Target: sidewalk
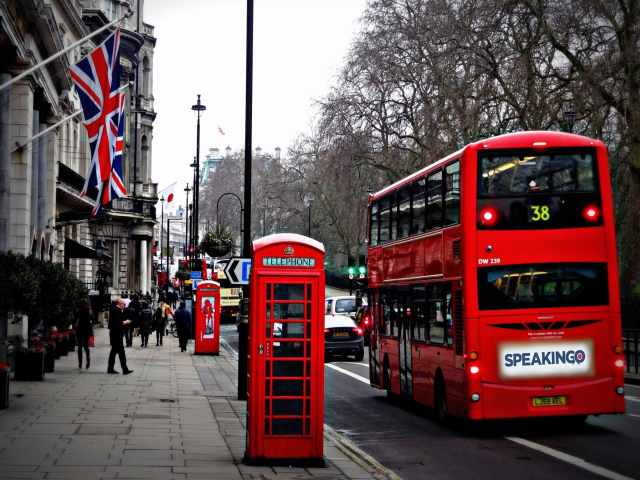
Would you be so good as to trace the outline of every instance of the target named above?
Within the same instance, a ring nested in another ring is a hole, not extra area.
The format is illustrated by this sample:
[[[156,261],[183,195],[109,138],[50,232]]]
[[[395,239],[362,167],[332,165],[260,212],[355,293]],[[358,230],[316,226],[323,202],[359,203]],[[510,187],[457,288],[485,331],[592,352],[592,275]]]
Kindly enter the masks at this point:
[[[154,342],[146,349],[139,348],[140,338],[134,338],[134,347],[126,349],[128,366],[136,371],[128,376],[106,374],[108,331],[99,328],[96,332],[96,348],[91,349],[92,361],[90,370],[78,370],[76,353],[57,359],[55,373],[47,374],[43,382],[11,382],[11,408],[0,411],[0,479],[41,479],[48,478],[71,479],[265,479],[339,479],[394,478],[393,474],[384,470],[379,464],[330,429],[326,432],[324,449],[328,468],[249,467],[241,463],[245,445],[244,425],[247,403],[236,400],[236,364],[230,352],[223,349],[220,356],[196,356],[178,351],[177,339],[165,337],[164,347],[156,347]]]

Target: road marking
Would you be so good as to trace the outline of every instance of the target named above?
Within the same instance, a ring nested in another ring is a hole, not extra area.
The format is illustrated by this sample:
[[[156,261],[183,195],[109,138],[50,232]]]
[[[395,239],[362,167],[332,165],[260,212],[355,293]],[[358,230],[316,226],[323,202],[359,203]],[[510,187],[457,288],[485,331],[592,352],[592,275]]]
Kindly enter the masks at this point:
[[[325,364],[326,367],[330,368],[339,372],[343,374],[351,377],[359,381],[368,385],[370,385],[370,383],[369,379],[362,376],[356,374],[346,369],[344,369],[333,364]]]
[[[640,418],[640,415],[636,414],[627,413],[626,415],[631,417]]]
[[[348,362],[336,362],[334,363],[338,363],[350,365],[357,365],[362,366],[369,367],[369,364],[367,363]]]
[[[508,440],[532,449],[553,457],[559,460],[563,461],[590,472],[612,480],[633,480],[632,478],[607,469],[588,462],[578,457],[573,456],[546,446],[518,437],[504,437]]]

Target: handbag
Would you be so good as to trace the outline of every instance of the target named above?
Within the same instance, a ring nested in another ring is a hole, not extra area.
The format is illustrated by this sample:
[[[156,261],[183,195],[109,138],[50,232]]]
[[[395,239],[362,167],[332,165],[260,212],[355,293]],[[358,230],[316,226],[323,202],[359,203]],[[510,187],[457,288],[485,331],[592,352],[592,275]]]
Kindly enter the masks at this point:
[[[88,338],[88,346],[91,347],[95,347],[95,337],[96,336],[92,335]]]

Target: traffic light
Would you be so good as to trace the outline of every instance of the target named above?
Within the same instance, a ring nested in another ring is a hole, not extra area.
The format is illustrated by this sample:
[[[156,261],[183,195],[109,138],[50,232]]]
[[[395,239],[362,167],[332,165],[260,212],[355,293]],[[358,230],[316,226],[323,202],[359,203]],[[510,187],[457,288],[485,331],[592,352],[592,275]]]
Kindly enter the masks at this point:
[[[353,266],[348,266],[347,272],[348,274],[349,279],[353,279],[355,274],[355,267]]]
[[[361,264],[358,268],[359,277],[360,279],[364,279],[366,275],[366,266],[362,265]]]

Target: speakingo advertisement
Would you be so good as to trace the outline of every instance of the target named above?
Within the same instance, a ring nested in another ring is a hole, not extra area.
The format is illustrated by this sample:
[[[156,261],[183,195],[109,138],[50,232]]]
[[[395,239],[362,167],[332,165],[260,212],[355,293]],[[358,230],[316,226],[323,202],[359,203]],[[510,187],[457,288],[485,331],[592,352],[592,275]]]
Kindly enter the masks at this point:
[[[498,354],[499,370],[501,378],[516,379],[551,377],[584,376],[591,376],[595,365],[593,344],[591,340],[552,342],[545,341],[526,343],[503,343],[498,346]]]

